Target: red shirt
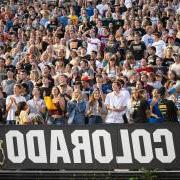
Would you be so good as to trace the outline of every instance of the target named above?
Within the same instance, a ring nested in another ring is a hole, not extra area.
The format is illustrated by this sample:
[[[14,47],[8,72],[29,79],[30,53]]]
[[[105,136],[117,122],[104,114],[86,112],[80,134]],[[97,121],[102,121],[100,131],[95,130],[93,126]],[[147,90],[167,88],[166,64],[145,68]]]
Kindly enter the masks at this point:
[[[149,72],[147,73],[153,72],[153,68],[151,67],[144,67],[136,69],[136,72],[140,73],[143,72]]]

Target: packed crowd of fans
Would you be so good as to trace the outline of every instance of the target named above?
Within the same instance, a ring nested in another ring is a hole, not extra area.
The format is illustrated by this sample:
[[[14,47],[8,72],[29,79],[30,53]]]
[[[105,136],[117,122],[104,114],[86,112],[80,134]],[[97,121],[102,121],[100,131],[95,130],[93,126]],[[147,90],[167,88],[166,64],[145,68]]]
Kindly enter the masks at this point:
[[[152,123],[175,122],[180,121],[180,23],[180,4],[178,0],[71,0],[48,1],[27,0],[21,1],[20,0],[0,1],[0,73],[0,124],[54,124],[58,125],[71,124],[123,123]]]

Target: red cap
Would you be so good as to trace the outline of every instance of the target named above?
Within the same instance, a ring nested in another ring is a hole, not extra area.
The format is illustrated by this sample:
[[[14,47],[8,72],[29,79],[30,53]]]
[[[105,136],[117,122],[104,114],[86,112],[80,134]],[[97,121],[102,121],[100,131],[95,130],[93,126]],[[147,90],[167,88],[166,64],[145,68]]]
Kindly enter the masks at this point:
[[[89,81],[90,80],[89,76],[82,76],[81,79],[81,81]]]
[[[169,36],[168,35],[167,40],[170,39],[171,39],[175,40],[173,36]]]

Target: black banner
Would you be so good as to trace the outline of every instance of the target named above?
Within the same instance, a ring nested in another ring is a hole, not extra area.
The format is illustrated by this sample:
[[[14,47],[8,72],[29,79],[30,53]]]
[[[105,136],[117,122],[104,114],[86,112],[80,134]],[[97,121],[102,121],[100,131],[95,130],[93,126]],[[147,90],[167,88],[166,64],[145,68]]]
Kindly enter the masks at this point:
[[[142,168],[147,168],[159,170],[176,170],[180,169],[180,144],[179,140],[180,134],[180,126],[176,124],[159,124],[153,125],[149,124],[129,125],[114,125],[80,126],[0,126],[0,169],[28,170],[32,169],[41,170],[45,169],[52,170],[102,170],[127,169],[136,170]]]

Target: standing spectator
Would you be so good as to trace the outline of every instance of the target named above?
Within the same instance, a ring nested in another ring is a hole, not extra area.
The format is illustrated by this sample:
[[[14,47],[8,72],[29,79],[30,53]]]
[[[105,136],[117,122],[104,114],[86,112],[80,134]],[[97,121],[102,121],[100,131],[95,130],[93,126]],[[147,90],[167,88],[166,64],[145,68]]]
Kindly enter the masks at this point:
[[[100,51],[101,42],[100,41],[97,37],[96,39],[96,33],[94,29],[91,29],[89,33],[90,33],[90,38],[87,38],[88,45],[87,48],[87,54],[89,54],[90,56],[91,52],[92,51],[96,51],[96,52]]]
[[[73,7],[71,7],[70,10],[70,15],[68,17],[71,21],[73,25],[77,25],[78,23],[78,18],[75,13],[75,11]]]
[[[146,123],[148,119],[148,115],[150,110],[149,109],[148,103],[146,99],[144,98],[143,94],[147,93],[143,90],[133,89],[131,93],[131,98],[129,102],[128,103],[127,114],[128,122],[131,123]]]
[[[92,87],[90,85],[90,78],[87,76],[82,76],[81,80],[82,88],[82,93],[87,99],[88,101],[88,99],[92,93],[93,91]]]
[[[44,96],[50,96],[52,87],[51,86],[51,77],[49,76],[43,76],[42,79],[42,86],[40,87],[41,95],[42,99]]]
[[[180,54],[174,54],[174,62],[170,67],[169,69],[174,72],[175,72],[176,75],[179,80],[180,78]]]
[[[154,43],[151,45],[154,46],[156,49],[156,55],[160,57],[161,58],[163,58],[164,54],[165,53],[163,53],[166,46],[165,42],[159,38],[161,38],[161,35],[159,33],[155,33],[153,34],[154,36]]]
[[[169,100],[166,99],[166,97],[167,91],[165,87],[161,87],[157,92],[158,97],[159,95],[158,104],[158,108],[160,112],[161,117],[161,121],[166,122],[178,122],[177,115],[177,109],[173,101]]]
[[[3,92],[3,88],[1,86],[0,89],[0,124],[5,124],[6,118],[6,101],[5,96]]]
[[[156,58],[159,57],[155,55],[156,53],[156,48],[154,46],[150,46],[149,48],[148,46],[148,64],[151,65],[156,65]]]
[[[105,104],[107,108],[108,112],[105,122],[108,123],[124,123],[123,114],[125,113],[122,113],[126,110],[127,106],[127,101],[126,97],[121,89],[121,85],[119,81],[114,81],[112,85],[113,92],[112,92],[108,94],[107,95],[105,100]]]
[[[27,71],[25,70],[21,70],[23,71],[20,71],[19,75],[20,73],[20,83],[25,83],[27,85],[27,89],[30,94],[31,94],[33,87],[33,83],[29,80],[29,76]]]
[[[28,107],[29,105],[30,116],[32,117],[37,114],[38,114],[43,117],[44,117],[46,109],[45,103],[43,99],[41,99],[40,94],[40,88],[36,87],[34,87],[32,93],[33,97],[28,102],[27,100]]]
[[[108,62],[109,63],[105,66],[104,71],[107,73],[108,77],[108,78],[113,79],[117,76],[119,72],[119,68],[117,64],[117,60],[115,56],[112,56]]]
[[[6,80],[6,75],[5,62],[5,58],[4,60],[1,56],[0,58],[0,82],[2,82],[5,78]]]
[[[140,35],[137,31],[134,35],[134,41],[131,43],[130,48],[133,53],[133,54],[135,58],[135,60],[140,60],[144,57],[145,53],[146,47],[144,43],[144,42],[141,41]]]
[[[101,90],[99,89],[95,89],[90,97],[88,106],[87,111],[87,112],[89,119],[89,124],[91,125],[99,123],[103,123],[103,114],[107,113],[106,112],[106,108],[104,104],[104,96]]]
[[[75,89],[72,95],[72,97],[71,101],[68,102],[67,106],[67,110],[69,118],[68,120],[68,124],[78,124],[82,125],[85,124],[85,120],[86,106],[86,102],[83,100],[81,91],[79,89]]]
[[[63,25],[63,27],[67,27],[66,26],[68,23],[68,18],[66,13],[67,13],[65,9],[62,9],[61,11],[62,15],[58,18],[59,22],[59,23]]]
[[[15,113],[17,109],[17,104],[20,102],[26,102],[26,99],[22,96],[21,95],[21,88],[22,88],[20,84],[15,84],[14,87],[14,93],[13,95],[9,95],[6,100],[6,104],[7,118],[7,123],[8,125],[12,125],[16,123],[16,120]]]
[[[152,33],[153,33],[153,28],[151,26],[147,26],[146,29],[146,34],[142,37],[142,41],[144,42],[147,47],[152,46],[152,45],[154,41]]]
[[[14,96],[13,91],[14,84],[18,82],[25,87],[21,93],[27,98],[34,93],[33,87],[38,86],[40,89],[42,99],[46,100],[50,97],[52,89],[58,87],[60,91],[58,95],[65,101],[65,113],[72,97],[72,92],[81,90],[82,96],[80,102],[84,101],[89,102],[91,98],[93,87],[102,91],[109,108],[106,120],[108,122],[124,123],[126,119],[125,117],[127,104],[124,98],[128,101],[131,88],[136,87],[143,92],[147,92],[151,99],[153,89],[161,89],[161,86],[165,86],[169,94],[167,100],[172,100],[178,104],[179,68],[179,49],[180,30],[178,0],[168,1],[164,0],[160,1],[137,0],[99,0],[91,1],[79,0],[75,1],[61,0],[57,3],[53,0],[53,2],[44,1],[41,3],[32,1],[21,3],[12,0],[5,6],[5,1],[1,1],[2,6],[0,12],[0,83],[2,84],[3,90],[9,96]],[[118,89],[118,87],[114,87],[112,93],[112,86],[115,79],[125,86]],[[34,119],[33,123],[42,123],[39,113]],[[16,109],[15,102],[11,103],[10,97],[8,102]],[[85,115],[83,110],[80,114],[83,119]],[[84,125],[84,119],[77,121]],[[74,117],[74,111],[71,111],[71,117]],[[28,84],[28,94],[25,90]],[[10,124],[12,119],[8,117]],[[42,109],[37,108],[39,112]]]
[[[63,125],[65,124],[65,120],[64,116],[65,112],[64,113],[65,109],[65,104],[64,97],[63,99],[60,95],[59,97],[60,92],[58,88],[59,87],[53,87],[52,90],[51,94],[50,99],[51,102],[49,102],[53,104],[51,105],[49,105],[47,101],[46,100],[46,104],[48,111],[48,115],[49,115],[47,119],[47,124],[51,125],[55,124],[53,125]],[[53,107],[50,107],[48,106],[52,106]]]
[[[63,94],[68,94],[66,95],[71,96],[73,91],[72,89],[68,84],[68,78],[65,74],[61,74],[59,77],[59,83],[58,87],[62,95]]]
[[[13,88],[16,81],[15,82],[14,75],[15,73],[13,69],[12,68],[8,68],[7,71],[7,79],[3,80],[1,84],[2,84],[3,91],[7,94],[7,96],[14,94],[13,93]]]
[[[109,10],[108,9],[108,5],[106,1],[107,0],[102,0],[102,3],[97,5],[96,7],[98,10],[101,16],[104,16],[105,15],[105,11]]]

